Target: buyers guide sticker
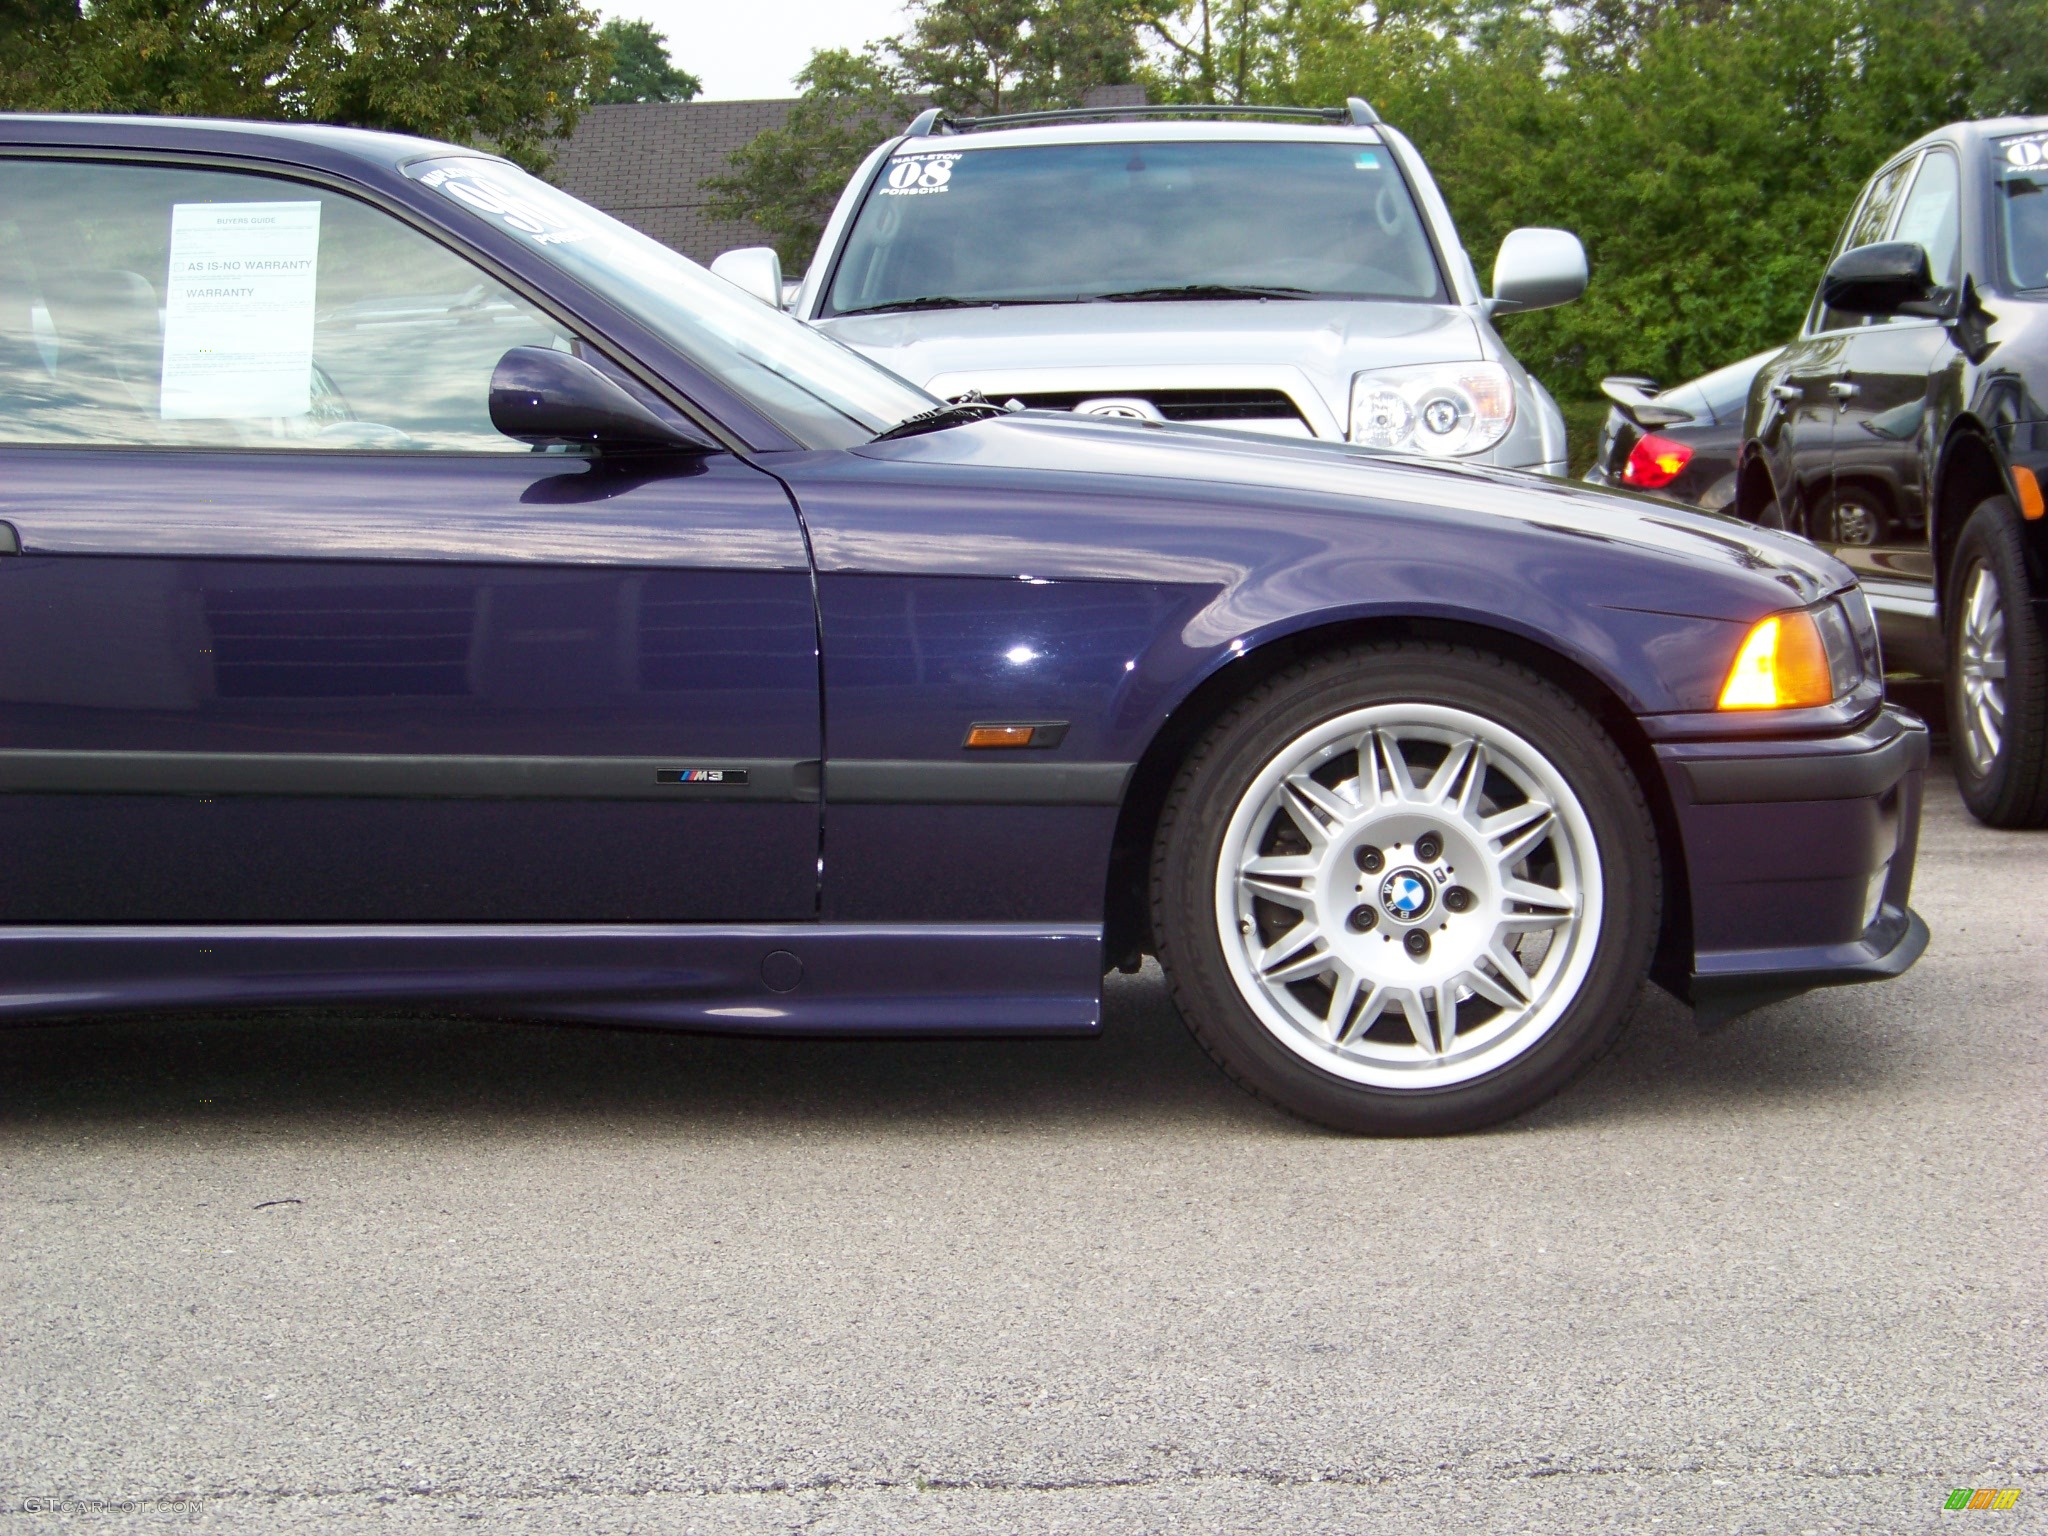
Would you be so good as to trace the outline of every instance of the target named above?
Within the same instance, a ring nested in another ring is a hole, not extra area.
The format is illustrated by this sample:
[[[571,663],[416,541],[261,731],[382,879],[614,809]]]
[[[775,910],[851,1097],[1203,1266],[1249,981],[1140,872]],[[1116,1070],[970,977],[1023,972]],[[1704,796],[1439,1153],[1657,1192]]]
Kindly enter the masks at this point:
[[[944,193],[948,191],[956,162],[961,158],[958,152],[901,156],[892,160],[877,193],[886,196],[908,196]]]
[[[310,404],[321,204],[305,202],[175,204],[173,208],[163,341],[161,414],[164,419],[289,417],[307,414]]]

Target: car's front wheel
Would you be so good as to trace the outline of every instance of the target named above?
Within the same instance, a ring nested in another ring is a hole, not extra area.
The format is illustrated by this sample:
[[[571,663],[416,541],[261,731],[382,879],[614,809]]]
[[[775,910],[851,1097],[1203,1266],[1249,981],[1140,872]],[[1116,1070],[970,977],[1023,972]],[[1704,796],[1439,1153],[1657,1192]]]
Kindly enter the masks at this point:
[[[1180,1009],[1197,1038],[1240,1084],[1286,1109],[1334,1128],[1385,1135],[1465,1131],[1512,1116],[1550,1097],[1606,1052],[1634,1007],[1657,934],[1660,893],[1655,832],[1638,783],[1607,732],[1575,699],[1546,680],[1485,651],[1404,642],[1351,648],[1288,670],[1243,701],[1215,727],[1183,768],[1163,815],[1154,858],[1154,933]]]
[[[1953,557],[1946,604],[1947,686],[1957,785],[1967,808],[1979,819],[1993,826],[2016,828],[2048,825],[2048,643],[2029,596],[2018,510],[2003,496],[1981,502],[1964,526]]]

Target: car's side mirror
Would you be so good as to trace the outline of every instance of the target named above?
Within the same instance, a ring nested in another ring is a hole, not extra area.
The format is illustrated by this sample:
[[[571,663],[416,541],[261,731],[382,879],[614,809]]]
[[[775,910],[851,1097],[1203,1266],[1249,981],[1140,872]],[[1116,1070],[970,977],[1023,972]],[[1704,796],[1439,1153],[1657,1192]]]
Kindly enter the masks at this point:
[[[784,291],[783,276],[779,256],[771,247],[753,247],[724,252],[713,261],[709,270],[772,308],[783,307]]]
[[[1589,283],[1589,270],[1583,246],[1574,234],[1558,229],[1522,228],[1511,231],[1502,242],[1494,265],[1492,309],[1496,313],[1522,312],[1564,304],[1581,296]]]
[[[574,445],[611,449],[637,449],[689,453],[717,452],[718,445],[686,422],[665,420],[591,365],[567,353],[544,347],[522,346],[505,352],[492,376],[489,398],[490,417],[497,430],[512,438],[538,446]]]
[[[1829,265],[1822,283],[1822,306],[1840,313],[1875,316],[1937,313],[1941,308],[1926,251],[1920,244],[1908,241],[1893,241],[1853,248],[1838,257]]]

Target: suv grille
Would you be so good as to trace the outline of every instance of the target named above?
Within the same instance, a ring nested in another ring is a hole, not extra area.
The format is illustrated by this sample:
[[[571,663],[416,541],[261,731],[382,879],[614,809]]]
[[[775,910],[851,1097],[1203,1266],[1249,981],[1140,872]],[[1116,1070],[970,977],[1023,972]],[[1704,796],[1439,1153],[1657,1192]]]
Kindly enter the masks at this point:
[[[1193,423],[1288,423],[1306,429],[1306,422],[1290,397],[1280,390],[1240,389],[1117,390],[1109,387],[1090,390],[1034,393],[1016,396],[1029,408],[1071,410],[1084,401],[1112,397],[1148,400],[1167,421]]]

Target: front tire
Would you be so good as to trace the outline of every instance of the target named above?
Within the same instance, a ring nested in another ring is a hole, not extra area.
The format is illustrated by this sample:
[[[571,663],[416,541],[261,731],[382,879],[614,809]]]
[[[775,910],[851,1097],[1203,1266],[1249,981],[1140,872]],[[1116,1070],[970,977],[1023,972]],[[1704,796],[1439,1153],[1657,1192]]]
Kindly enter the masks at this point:
[[[1190,755],[1164,808],[1154,854],[1154,935],[1177,1002],[1195,1037],[1240,1085],[1284,1109],[1338,1130],[1397,1135],[1461,1132],[1507,1119],[1549,1098],[1596,1062],[1617,1041],[1643,984],[1657,933],[1661,891],[1654,829],[1638,783],[1607,731],[1565,691],[1495,654],[1442,644],[1385,643],[1346,649],[1291,668],[1240,701]]]
[[[2031,828],[2048,824],[2048,644],[2029,597],[2019,515],[2008,497],[1987,498],[1970,516],[1955,547],[1946,608],[1947,688],[1957,784],[1965,805],[1981,822],[2001,828]]]

